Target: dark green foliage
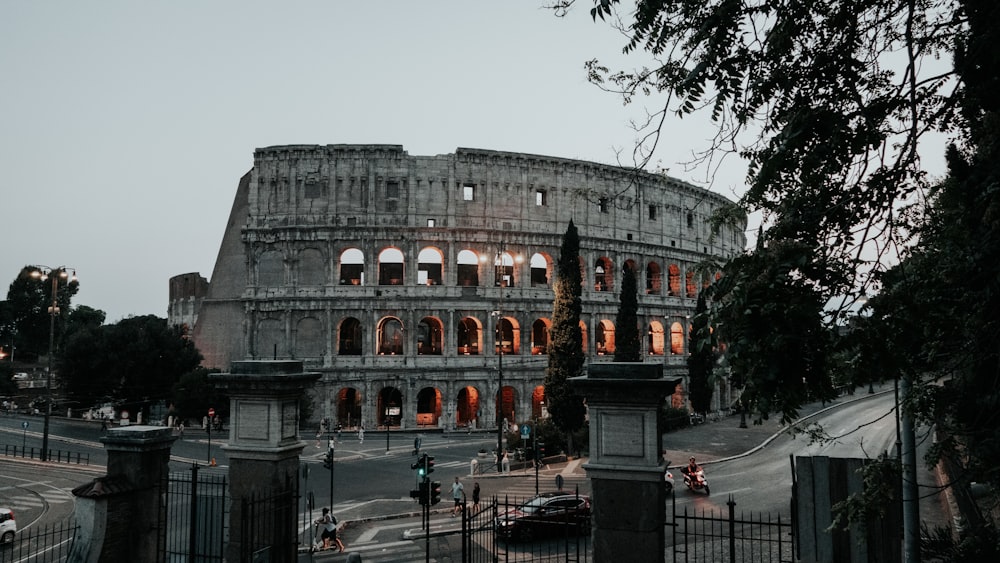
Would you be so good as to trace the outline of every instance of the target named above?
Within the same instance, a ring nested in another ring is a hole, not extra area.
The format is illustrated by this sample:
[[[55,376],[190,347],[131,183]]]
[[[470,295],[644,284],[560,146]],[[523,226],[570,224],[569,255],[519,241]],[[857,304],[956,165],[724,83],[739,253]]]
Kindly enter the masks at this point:
[[[583,426],[585,411],[582,397],[574,392],[567,380],[582,375],[585,358],[582,347],[582,332],[580,326],[582,283],[579,254],[579,236],[575,226],[571,220],[563,237],[559,258],[556,264],[555,294],[550,332],[550,346],[545,381],[545,401],[554,424],[564,432],[572,433]]]
[[[111,325],[81,328],[71,335],[58,362],[59,373],[68,394],[82,405],[93,405],[109,399],[117,402],[126,403],[168,399],[174,385],[182,375],[198,367],[202,358],[192,342],[183,335],[180,327],[167,325],[167,320],[151,315],[136,317],[130,317]]]
[[[690,424],[690,417],[687,409],[683,408],[668,406],[662,408],[662,416],[664,426],[661,433],[672,431],[688,427]]]
[[[614,362],[642,362],[638,321],[638,306],[636,274],[630,265],[626,264],[622,269],[622,278],[619,310],[616,318],[615,333],[615,347]]]
[[[689,379],[689,397],[693,410],[698,413],[705,414],[710,408],[713,391],[713,374],[718,357],[712,332],[709,324],[708,309],[703,291],[698,298],[689,344],[690,354],[687,359]]]
[[[198,425],[207,413],[209,408],[213,408],[219,416],[225,418],[229,410],[229,402],[228,397],[219,391],[210,383],[208,378],[211,373],[216,373],[220,370],[210,370],[200,367],[183,374],[173,386],[171,391],[172,405],[172,414],[182,420],[192,420]]]
[[[9,287],[6,303],[0,308],[0,339],[6,347],[13,341],[18,359],[24,361],[35,361],[39,356],[48,355],[52,319],[48,311],[52,303],[53,276],[43,281],[40,276],[45,271],[33,266],[25,266]],[[55,320],[53,345],[57,355],[61,347],[66,327],[66,320],[71,311],[71,299],[79,291],[79,282],[72,279],[72,272],[66,272],[67,276],[62,278],[62,271],[56,270],[53,274],[57,279],[56,303],[59,310]]]

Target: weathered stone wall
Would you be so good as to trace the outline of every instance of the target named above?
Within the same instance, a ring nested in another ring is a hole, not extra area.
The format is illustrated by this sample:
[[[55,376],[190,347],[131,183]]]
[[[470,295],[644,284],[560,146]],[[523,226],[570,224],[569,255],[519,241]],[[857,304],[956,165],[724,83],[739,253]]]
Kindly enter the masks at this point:
[[[633,263],[640,276],[640,320],[648,330],[647,361],[662,364],[669,375],[684,373],[686,350],[670,350],[671,326],[683,349],[698,290],[714,273],[695,268],[706,259],[724,259],[743,251],[745,223],[730,226],[711,238],[707,218],[728,199],[672,178],[595,163],[536,155],[461,148],[451,155],[411,156],[398,145],[294,145],[257,149],[253,168],[241,181],[213,276],[196,325],[195,341],[209,367],[225,368],[233,360],[296,358],[325,376],[318,385],[316,416],[346,421],[341,391],[352,388],[361,398],[361,419],[369,429],[380,424],[389,392],[402,397],[400,426],[414,426],[420,408],[419,393],[434,389],[441,401],[430,415],[440,427],[459,422],[460,396],[472,389],[479,400],[479,427],[494,425],[498,372],[494,310],[515,325],[514,348],[502,357],[504,385],[514,392],[513,416],[521,420],[539,413],[536,389],[542,382],[548,357],[536,351],[531,326],[552,316],[552,269],[569,220],[579,228],[584,276],[583,319],[591,362],[608,361],[601,348],[613,340],[613,324],[620,299],[616,291],[623,263]],[[440,324],[444,347],[438,355],[419,354],[416,329],[426,318]],[[494,284],[493,259],[502,250],[523,258],[525,263],[512,265],[512,286],[501,289]],[[403,328],[400,354],[376,353],[384,320],[396,319]],[[441,283],[418,283],[420,252],[427,249],[441,253]],[[477,286],[461,286],[456,272],[459,253],[470,250],[480,257]],[[482,334],[477,354],[465,355],[455,344],[462,319],[470,319]],[[357,319],[361,327],[361,354],[342,354],[338,348],[345,319]],[[347,248],[363,252],[363,283],[351,284],[345,278],[342,257]],[[380,281],[380,252],[394,248],[404,256],[399,275]],[[545,283],[533,283],[529,260],[536,255],[545,259]]]

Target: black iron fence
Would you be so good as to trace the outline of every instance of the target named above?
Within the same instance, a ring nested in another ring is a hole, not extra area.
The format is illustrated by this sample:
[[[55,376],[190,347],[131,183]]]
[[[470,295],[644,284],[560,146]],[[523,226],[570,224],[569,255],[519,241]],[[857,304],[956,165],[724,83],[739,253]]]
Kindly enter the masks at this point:
[[[479,511],[471,511],[471,504],[467,504],[467,513],[462,521],[461,544],[462,563],[525,562],[587,562],[593,559],[591,537],[591,515],[589,509],[583,510],[550,508],[545,511],[528,514],[523,510],[523,504],[531,498],[495,497],[489,502],[483,504]]]
[[[672,512],[673,519],[668,519],[667,541],[672,548],[674,562],[694,563],[705,562],[718,562],[741,563],[758,562],[763,563],[794,562],[792,518],[760,513],[736,513],[736,503],[731,495],[727,502],[727,510],[691,511],[686,507],[679,513],[674,501]]]
[[[53,462],[72,463],[85,465],[89,465],[90,461],[89,453],[73,452],[49,449],[48,452],[48,460]],[[42,449],[34,447],[19,447],[15,445],[8,445],[4,444],[4,455],[8,457],[18,457],[28,459],[41,459],[41,455]]]
[[[283,489],[258,493],[242,499],[240,504],[241,528],[240,561],[283,561],[284,554],[295,553],[299,544],[296,527],[297,513],[297,506],[299,499],[296,483],[289,479]]]
[[[10,544],[0,545],[0,562],[36,563],[63,562],[67,560],[79,527],[73,521],[51,525],[46,525],[19,530]]]
[[[163,547],[164,561],[176,561],[223,562],[229,527],[229,490],[226,474],[208,473],[197,465],[193,465],[189,471],[172,473],[165,478],[164,486],[166,505],[160,516],[164,521],[160,528],[162,535],[159,543]]]

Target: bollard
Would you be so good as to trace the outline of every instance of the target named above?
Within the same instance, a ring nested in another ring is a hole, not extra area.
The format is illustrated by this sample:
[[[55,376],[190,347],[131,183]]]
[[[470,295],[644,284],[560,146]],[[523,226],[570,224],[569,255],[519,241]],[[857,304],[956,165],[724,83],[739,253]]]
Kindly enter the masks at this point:
[[[470,462],[470,475],[477,475],[478,460],[473,458]]]

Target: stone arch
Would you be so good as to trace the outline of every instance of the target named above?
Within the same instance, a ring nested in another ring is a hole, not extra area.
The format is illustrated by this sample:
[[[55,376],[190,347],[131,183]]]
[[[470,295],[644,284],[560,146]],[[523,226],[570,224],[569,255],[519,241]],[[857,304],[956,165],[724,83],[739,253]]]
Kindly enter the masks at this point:
[[[378,285],[404,285],[405,261],[402,251],[394,247],[390,247],[382,250],[378,256]]]
[[[459,252],[457,256],[457,286],[479,286],[479,262],[477,254],[471,250],[466,249]]]
[[[361,355],[363,352],[363,327],[359,319],[352,317],[348,317],[342,321],[339,328],[338,347],[338,355]]]
[[[326,281],[325,271],[325,260],[323,254],[319,249],[312,247],[308,247],[299,251],[297,262],[297,284],[301,286],[320,286],[325,285]]]
[[[394,427],[400,427],[403,415],[403,396],[399,389],[393,386],[387,385],[380,390],[378,395],[377,414],[377,423],[380,421],[382,426]]]
[[[614,354],[616,348],[615,343],[615,328],[612,321],[605,319],[598,322],[596,328],[596,342],[598,355],[609,355]]]
[[[686,297],[691,298],[695,298],[697,295],[697,285],[695,281],[695,274],[694,270],[688,270],[685,275],[686,283]]]
[[[265,287],[278,287],[284,285],[284,265],[282,253],[279,250],[269,247],[261,253],[258,261],[257,276],[258,286]]]
[[[416,416],[415,421],[418,426],[437,426],[441,415],[442,407],[441,394],[440,390],[435,387],[424,387],[417,393],[416,408]]]
[[[585,322],[581,320],[579,324],[580,325],[582,346],[582,351],[585,355],[588,351],[589,347],[589,341],[588,336],[589,332],[587,326]]]
[[[389,316],[380,320],[377,326],[377,351],[378,355],[402,355],[404,352],[404,328],[401,320],[396,317]]]
[[[497,338],[495,345],[495,353],[509,355],[518,355],[521,353],[520,346],[520,327],[515,317],[506,316],[498,319],[496,328]]]
[[[438,248],[432,247],[426,247],[420,251],[418,258],[417,273],[418,277],[417,281],[418,285],[441,285],[443,282],[444,271],[443,270],[443,254]]]
[[[660,356],[664,355],[665,349],[665,337],[663,324],[658,321],[652,321],[648,328],[648,353],[651,355],[656,355]]]
[[[456,398],[456,425],[462,427],[479,427],[478,421],[481,414],[481,410],[479,390],[473,386],[465,386],[460,389]]]
[[[361,392],[357,389],[352,387],[346,387],[340,389],[337,394],[336,405],[336,416],[337,424],[345,428],[351,428],[357,426],[362,419],[362,410],[363,400]]]
[[[482,338],[482,331],[480,321],[474,317],[463,317],[456,325],[456,341],[457,353],[460,355],[479,355],[483,347]]]
[[[344,250],[340,256],[340,276],[339,274],[340,285],[364,285],[364,265],[365,259],[363,251],[357,248],[352,247]]]
[[[504,251],[497,256],[494,271],[494,285],[498,287],[511,287],[515,285],[516,276],[515,267],[515,263],[519,263],[522,259],[519,255],[516,257],[509,252]]]
[[[551,325],[551,321],[546,318],[539,318],[532,323],[531,332],[531,355],[542,355],[548,353],[549,337],[549,332]]]
[[[506,420],[510,424],[516,423],[517,391],[515,387],[506,384],[500,391],[495,399],[495,406],[496,412],[500,413],[500,421]]]
[[[532,392],[532,411],[531,418],[537,420],[547,418],[547,409],[544,402],[545,396],[544,389],[545,391],[544,385],[537,385]]]
[[[606,257],[602,257],[595,260],[594,271],[594,290],[600,292],[614,292],[614,272],[611,260]]]
[[[435,317],[428,316],[421,319],[417,326],[417,355],[441,355],[443,352],[443,322]]]
[[[684,353],[684,333],[682,325],[678,322],[675,322],[670,325],[670,343],[671,355],[680,355]]]
[[[302,317],[298,322],[296,327],[295,350],[294,357],[301,359],[306,358],[318,358],[323,356],[325,352],[325,346],[322,322],[315,317]]]
[[[646,271],[646,281],[645,279],[646,294],[654,295],[658,295],[662,294],[662,271],[659,263],[655,261],[651,261],[647,264]]]
[[[542,253],[536,253],[529,259],[530,277],[530,285],[533,287],[550,287],[553,274],[552,270],[553,266],[553,262],[550,256]]]
[[[680,296],[681,294],[680,267],[676,264],[670,264],[668,267],[668,295],[673,296]]]

